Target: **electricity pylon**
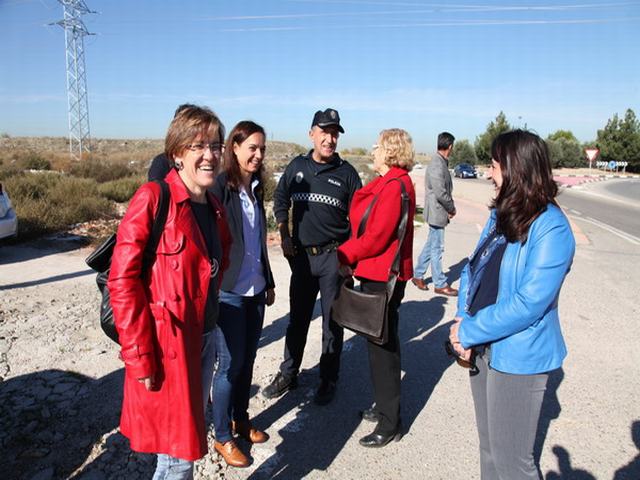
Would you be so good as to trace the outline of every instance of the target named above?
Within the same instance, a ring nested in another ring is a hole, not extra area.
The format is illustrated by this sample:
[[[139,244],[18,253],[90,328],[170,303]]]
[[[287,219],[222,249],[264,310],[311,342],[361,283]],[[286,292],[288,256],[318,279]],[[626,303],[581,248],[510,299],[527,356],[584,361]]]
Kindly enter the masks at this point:
[[[94,12],[89,9],[83,0],[58,0],[64,7],[64,19],[54,23],[64,28],[65,32],[66,54],[66,69],[68,104],[69,141],[71,159],[81,160],[83,152],[90,152],[90,138],[89,117],[84,49],[84,37],[93,34],[89,32],[81,19],[81,15]]]

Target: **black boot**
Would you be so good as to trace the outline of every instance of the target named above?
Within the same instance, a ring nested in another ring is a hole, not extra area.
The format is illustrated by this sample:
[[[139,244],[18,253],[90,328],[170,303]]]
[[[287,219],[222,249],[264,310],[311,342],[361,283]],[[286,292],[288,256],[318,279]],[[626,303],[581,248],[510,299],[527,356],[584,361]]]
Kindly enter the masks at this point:
[[[398,442],[402,436],[400,425],[395,431],[388,434],[384,433],[377,432],[376,430],[370,434],[363,437],[359,440],[360,445],[367,447],[377,448],[385,446],[393,440]]]
[[[290,377],[286,376],[279,371],[274,378],[271,383],[262,390],[262,394],[265,398],[271,399],[279,397],[288,391],[297,388],[297,376]]]

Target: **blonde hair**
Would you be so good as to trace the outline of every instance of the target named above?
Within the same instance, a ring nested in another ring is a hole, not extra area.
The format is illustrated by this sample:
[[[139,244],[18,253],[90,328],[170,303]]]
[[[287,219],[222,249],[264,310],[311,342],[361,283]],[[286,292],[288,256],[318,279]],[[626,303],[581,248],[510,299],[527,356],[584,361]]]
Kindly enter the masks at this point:
[[[225,131],[224,126],[215,113],[209,108],[192,105],[188,105],[178,112],[177,112],[169,127],[165,140],[165,153],[169,161],[173,162],[174,158],[182,154],[187,146],[196,138],[200,135],[204,138],[217,138],[221,144],[224,142]]]
[[[411,171],[413,167],[415,154],[412,139],[408,132],[402,129],[394,128],[380,131],[379,145],[383,148],[385,155],[385,164],[390,167],[398,167],[406,170]]]

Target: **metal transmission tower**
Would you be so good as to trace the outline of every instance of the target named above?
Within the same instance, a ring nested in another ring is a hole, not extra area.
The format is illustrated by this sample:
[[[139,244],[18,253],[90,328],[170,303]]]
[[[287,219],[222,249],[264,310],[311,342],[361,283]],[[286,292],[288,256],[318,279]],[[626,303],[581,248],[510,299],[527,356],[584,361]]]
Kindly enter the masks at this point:
[[[65,32],[66,54],[66,68],[68,103],[69,140],[71,157],[80,160],[83,152],[90,152],[90,134],[86,74],[84,52],[84,36],[93,34],[89,33],[81,18],[82,14],[95,13],[89,9],[83,0],[57,0],[64,6],[64,19],[54,23],[64,28]]]

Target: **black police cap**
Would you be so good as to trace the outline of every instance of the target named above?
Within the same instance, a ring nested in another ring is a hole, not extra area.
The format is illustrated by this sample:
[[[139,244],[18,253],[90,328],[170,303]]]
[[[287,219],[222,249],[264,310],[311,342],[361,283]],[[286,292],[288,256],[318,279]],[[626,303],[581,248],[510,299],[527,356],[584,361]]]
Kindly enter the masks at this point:
[[[314,115],[311,127],[312,128],[315,126],[322,128],[333,125],[336,125],[341,133],[344,133],[344,129],[340,124],[340,117],[338,111],[334,109],[328,108],[323,111],[318,110]]]

